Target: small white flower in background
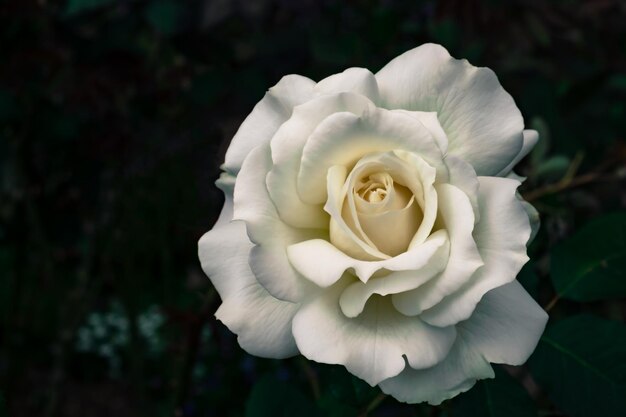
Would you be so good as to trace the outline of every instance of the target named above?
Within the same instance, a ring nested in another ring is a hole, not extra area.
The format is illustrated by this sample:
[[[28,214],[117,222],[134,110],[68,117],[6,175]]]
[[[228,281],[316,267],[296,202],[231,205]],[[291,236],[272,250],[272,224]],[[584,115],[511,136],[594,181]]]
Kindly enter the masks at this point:
[[[525,130],[522,115],[493,72],[453,58],[440,45],[426,44],[397,57],[375,75],[363,68],[352,68],[318,82],[296,75],[287,75],[263,97],[240,127],[227,152],[218,186],[225,192],[225,204],[217,224],[199,241],[199,255],[203,268],[224,301],[215,315],[238,336],[239,344],[251,354],[277,359],[299,354],[318,362],[344,365],[350,372],[403,402],[437,404],[471,388],[476,380],[495,376],[490,363],[522,364],[534,350],[548,317],[514,278],[527,261],[526,248],[537,219],[535,210],[516,193],[521,180],[511,172],[514,165],[530,151],[539,137],[534,130]]]
[[[109,375],[114,378],[120,377],[122,362],[122,352],[128,347],[131,338],[130,331],[130,325],[126,311],[120,302],[112,301],[107,312],[93,312],[88,315],[86,322],[77,330],[75,347],[78,352],[95,354],[108,361]],[[138,335],[143,339],[148,354],[156,356],[164,352],[165,346],[160,334],[161,328],[165,323],[165,318],[158,307],[154,304],[137,316]]]

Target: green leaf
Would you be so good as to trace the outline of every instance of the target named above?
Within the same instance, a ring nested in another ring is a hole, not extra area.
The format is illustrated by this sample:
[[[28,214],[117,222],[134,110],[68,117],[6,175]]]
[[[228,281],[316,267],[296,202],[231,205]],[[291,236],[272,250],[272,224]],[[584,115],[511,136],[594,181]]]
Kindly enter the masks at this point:
[[[557,293],[560,297],[582,302],[613,298],[626,296],[626,280],[624,276],[626,269],[626,212],[622,212],[603,216],[593,220],[583,227],[571,238],[554,247],[551,254],[551,277]]]
[[[581,417],[600,416],[605,417],[622,416],[626,407],[626,326],[622,323],[606,320],[588,315],[578,315],[559,322],[547,329],[529,363],[534,378],[547,393],[557,407],[571,417]]]
[[[318,401],[318,406],[324,411],[324,415],[328,417],[335,417],[356,416],[358,413],[358,409],[351,405],[343,403],[342,401],[329,395],[323,395]]]
[[[380,389],[375,386],[373,387],[364,381],[356,377],[351,376],[352,385],[357,402],[361,404],[367,404],[375,397],[380,393]]]
[[[537,416],[537,411],[534,403],[525,389],[512,377],[505,371],[498,367],[495,367],[495,379],[484,380],[480,381],[469,391],[455,398],[452,402],[452,410],[451,417],[526,417]]]
[[[316,417],[320,415],[316,407],[294,384],[283,381],[272,375],[267,375],[259,380],[254,386],[247,400],[245,417],[289,417],[293,416],[312,417]]]
[[[561,155],[556,155],[552,157],[541,162],[536,168],[534,174],[535,179],[548,180],[556,180],[562,178],[566,172],[571,162],[569,158],[565,156]]]
[[[626,91],[626,74],[615,74],[609,78],[608,83],[609,87],[618,90]]]
[[[360,379],[350,374],[343,366],[335,365],[327,365],[317,364],[316,368],[319,378],[321,391],[321,395],[317,402],[318,406],[323,410],[324,416],[335,417],[354,416],[358,415],[358,410],[362,410],[376,398],[380,393],[379,387],[373,387]]]
[[[532,166],[536,167],[543,161],[550,147],[551,137],[550,133],[550,129],[547,123],[543,118],[539,117],[533,117],[530,122],[530,128],[536,130],[539,136],[538,142],[535,146],[531,152],[530,157]]]

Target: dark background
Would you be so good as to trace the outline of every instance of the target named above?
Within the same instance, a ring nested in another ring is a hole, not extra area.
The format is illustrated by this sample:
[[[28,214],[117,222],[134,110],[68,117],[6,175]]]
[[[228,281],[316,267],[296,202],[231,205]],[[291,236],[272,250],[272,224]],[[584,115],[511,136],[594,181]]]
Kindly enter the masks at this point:
[[[239,348],[234,335],[212,317],[220,301],[198,264],[196,241],[216,220],[223,198],[213,184],[230,138],[257,101],[285,74],[298,73],[317,80],[353,65],[376,71],[395,56],[424,42],[440,42],[456,57],[493,69],[521,108],[527,126],[540,130],[542,143],[517,171],[530,177],[522,192],[542,213],[542,229],[531,250],[532,262],[521,279],[544,307],[556,294],[549,281],[549,257],[552,246],[568,237],[589,220],[626,207],[626,145],[626,3],[618,0],[509,1],[447,0],[443,1],[223,0],[3,0],[0,9],[0,416],[142,416],[365,415],[370,404],[372,416],[456,416],[454,401],[437,408],[402,405],[348,375],[341,367],[323,366],[297,358],[280,361],[253,358]],[[552,317],[591,310],[611,319],[625,321],[624,298],[585,305],[562,299],[551,312]],[[527,389],[542,416],[567,416],[523,369],[507,369]]]

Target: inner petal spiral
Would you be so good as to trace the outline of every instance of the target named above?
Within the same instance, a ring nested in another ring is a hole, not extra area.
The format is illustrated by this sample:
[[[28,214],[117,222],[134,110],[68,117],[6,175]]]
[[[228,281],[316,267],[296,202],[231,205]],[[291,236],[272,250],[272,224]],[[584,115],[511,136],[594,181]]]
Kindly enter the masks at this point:
[[[324,208],[331,216],[330,225],[330,241],[334,246],[355,259],[373,261],[391,258],[406,252],[412,247],[423,243],[432,231],[437,211],[437,201],[436,192],[433,185],[437,171],[416,154],[400,150],[364,155],[349,171],[347,166],[335,166],[329,169],[328,182],[328,200]]]
[[[363,200],[369,203],[379,203],[385,199],[388,195],[388,189],[393,186],[393,180],[389,174],[385,172],[370,175],[365,179],[360,179],[355,190],[358,196]]]
[[[395,256],[406,251],[422,220],[423,214],[412,192],[404,185],[396,181],[390,173],[384,170],[371,172],[372,169],[380,169],[380,166],[373,166],[361,173],[353,183],[342,208],[342,215],[348,225],[356,235],[378,250],[390,256]]]

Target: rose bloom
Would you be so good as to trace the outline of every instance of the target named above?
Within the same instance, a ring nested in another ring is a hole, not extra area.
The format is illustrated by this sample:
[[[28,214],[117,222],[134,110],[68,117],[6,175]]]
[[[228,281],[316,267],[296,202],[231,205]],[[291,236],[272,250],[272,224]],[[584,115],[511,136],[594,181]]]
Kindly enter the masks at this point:
[[[241,125],[227,151],[222,174],[216,185],[226,194],[224,208],[215,226],[199,240],[199,258],[223,301],[215,316],[237,335],[240,346],[251,354],[271,358],[284,358],[299,354],[317,362],[343,365],[350,372],[403,402],[437,404],[471,388],[477,380],[495,376],[490,363],[522,365],[534,350],[548,317],[515,279],[527,259],[526,248],[537,222],[537,212],[516,193],[521,180],[511,169],[538,141],[537,131],[525,130],[521,112],[490,69],[473,67],[465,60],[456,60],[440,45],[425,44],[394,59],[375,75],[363,68],[352,68],[317,82],[298,75],[287,75],[271,88]]]

